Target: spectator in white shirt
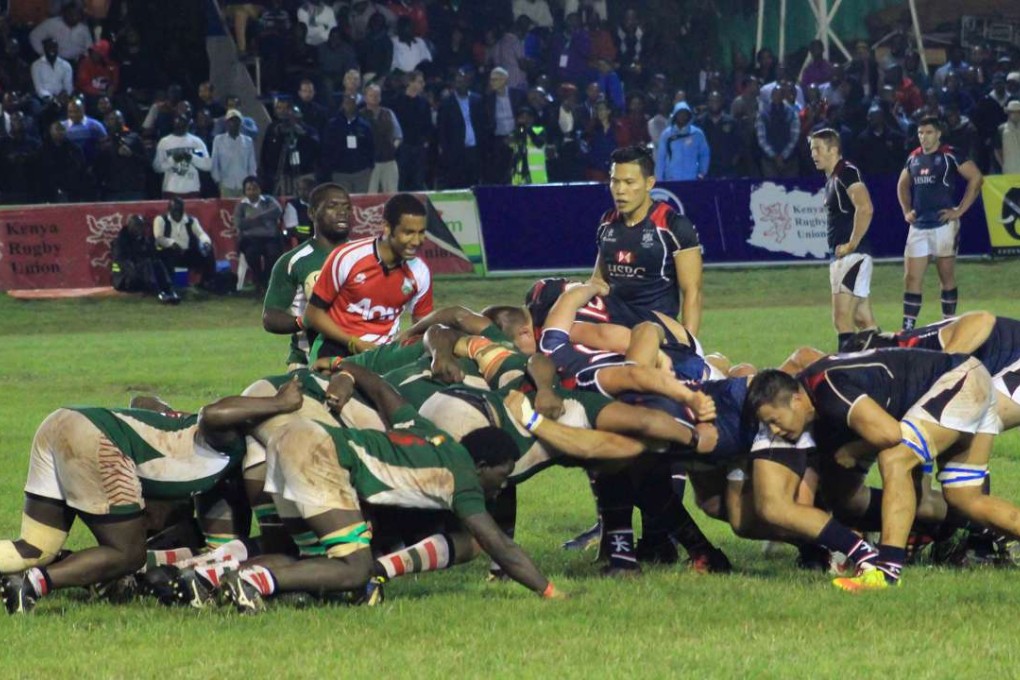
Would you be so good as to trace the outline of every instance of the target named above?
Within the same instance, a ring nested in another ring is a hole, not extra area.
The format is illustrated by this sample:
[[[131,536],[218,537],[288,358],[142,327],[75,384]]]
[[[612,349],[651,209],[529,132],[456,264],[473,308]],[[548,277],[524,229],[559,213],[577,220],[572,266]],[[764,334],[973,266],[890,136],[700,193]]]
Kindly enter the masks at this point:
[[[164,197],[169,198],[176,196],[184,198],[196,198],[200,196],[201,185],[199,171],[210,171],[212,163],[207,147],[200,138],[188,132],[191,121],[190,116],[181,114],[176,116],[172,133],[159,140],[153,162],[154,171],[164,176],[162,188]]]
[[[333,9],[320,0],[311,0],[301,5],[297,12],[297,18],[298,22],[305,25],[307,29],[305,41],[307,45],[314,47],[324,43],[328,40],[330,31],[338,25],[335,14]]]
[[[35,94],[42,99],[49,99],[63,94],[70,95],[73,90],[73,68],[69,62],[58,56],[57,42],[48,37],[43,43],[43,55],[32,64],[31,73]]]
[[[553,18],[547,0],[513,0],[513,15],[515,20],[522,15],[526,16],[538,27],[551,29],[553,26]]]
[[[81,11],[75,3],[68,3],[63,9],[60,16],[52,17],[42,22],[32,30],[29,36],[30,44],[37,54],[43,55],[43,41],[48,38],[52,38],[57,44],[60,57],[72,63],[76,63],[92,43],[92,37],[87,25],[82,22]]]
[[[215,136],[212,145],[212,162],[211,173],[213,180],[219,185],[220,198],[236,198],[243,196],[243,182],[245,178],[256,174],[256,160],[253,141],[249,136],[241,134],[242,114],[236,109],[230,109],[225,116],[226,132]]]
[[[216,262],[212,242],[197,218],[186,213],[184,201],[177,196],[169,200],[167,212],[156,217],[153,222],[153,233],[158,255],[170,273],[179,267],[185,267],[200,274],[201,278],[199,286],[204,287],[210,284],[215,274]]]
[[[399,18],[397,22],[396,35],[391,37],[393,44],[393,53],[391,65],[391,69],[407,73],[417,69],[422,62],[431,62],[432,56],[427,45],[423,39],[415,36],[412,19],[405,16]]]

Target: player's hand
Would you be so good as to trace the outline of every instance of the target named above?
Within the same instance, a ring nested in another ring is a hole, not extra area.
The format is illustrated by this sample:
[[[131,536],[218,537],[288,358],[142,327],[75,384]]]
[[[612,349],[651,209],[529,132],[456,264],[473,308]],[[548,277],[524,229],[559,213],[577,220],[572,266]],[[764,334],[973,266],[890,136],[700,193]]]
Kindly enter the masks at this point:
[[[355,390],[355,382],[352,376],[342,370],[334,374],[331,378],[326,390],[326,404],[328,408],[337,413],[339,413],[353,395]]]
[[[433,377],[438,380],[450,384],[459,383],[463,382],[465,376],[460,366],[454,357],[439,355],[432,358],[431,369]]]
[[[848,243],[844,243],[837,246],[835,250],[835,255],[837,259],[842,258],[854,252],[855,248]]]
[[[699,437],[698,445],[695,449],[696,453],[703,454],[711,453],[716,447],[718,443],[718,429],[713,425],[705,423],[698,423],[695,427]]]
[[[697,419],[702,422],[715,420],[716,416],[716,407],[713,399],[708,395],[700,391],[693,391],[690,401],[688,405],[694,412]]]
[[[850,450],[849,452],[845,447],[840,449],[835,453],[834,458],[835,462],[840,466],[846,469],[853,469],[857,463],[857,459]]]
[[[939,219],[943,223],[960,219],[963,213],[959,209],[954,207],[941,210],[938,215]]]
[[[564,591],[560,590],[553,585],[547,594],[545,594],[541,597],[546,600],[560,600],[569,599],[569,597]]]
[[[586,284],[594,288],[596,296],[597,295],[605,296],[610,294],[610,288],[608,283],[600,279],[589,279]]]
[[[562,416],[564,412],[563,400],[554,391],[544,388],[536,391],[534,409],[543,416],[551,419],[556,420]]]
[[[300,409],[303,402],[303,396],[300,385],[296,376],[283,384],[276,393],[275,398],[283,413],[291,413]]]
[[[525,416],[525,408],[526,398],[524,394],[517,390],[510,390],[504,399],[503,403],[508,412],[519,424],[524,425],[526,421]]]
[[[916,210],[910,210],[909,212],[905,213],[904,217],[905,221],[909,224],[915,224],[917,217]]]

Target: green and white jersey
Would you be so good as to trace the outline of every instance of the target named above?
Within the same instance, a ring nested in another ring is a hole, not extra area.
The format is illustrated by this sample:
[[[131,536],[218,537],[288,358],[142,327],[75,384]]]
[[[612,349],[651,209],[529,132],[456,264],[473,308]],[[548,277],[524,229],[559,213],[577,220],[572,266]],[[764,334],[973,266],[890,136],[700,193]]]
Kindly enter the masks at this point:
[[[297,375],[299,384],[303,395],[321,403],[326,402],[326,390],[330,381],[306,368],[300,368],[285,374],[266,377],[262,378],[278,390]]]
[[[343,361],[361,366],[381,375],[417,362],[427,351],[422,340],[406,344],[390,343],[371,350],[344,358]]]
[[[169,415],[142,409],[112,409],[88,407],[72,407],[68,410],[79,412],[98,428],[119,451],[134,462],[145,498],[173,500],[184,499],[194,494],[207,491],[242,463],[246,450],[244,439],[240,438],[226,450],[215,449],[207,443],[198,431],[198,415]]]
[[[323,426],[333,439],[340,465],[350,473],[351,482],[361,499],[371,504],[422,509],[451,510],[461,519],[485,512],[485,499],[471,454],[450,436],[419,415],[412,407],[405,405],[393,414],[394,429],[386,432],[354,430]]]
[[[313,289],[322,268],[333,248],[320,246],[313,238],[282,255],[274,265],[264,301],[264,308],[288,311],[296,317],[303,317]],[[308,331],[302,331],[291,335],[291,347],[287,363],[307,365],[309,347],[314,338],[310,337]]]

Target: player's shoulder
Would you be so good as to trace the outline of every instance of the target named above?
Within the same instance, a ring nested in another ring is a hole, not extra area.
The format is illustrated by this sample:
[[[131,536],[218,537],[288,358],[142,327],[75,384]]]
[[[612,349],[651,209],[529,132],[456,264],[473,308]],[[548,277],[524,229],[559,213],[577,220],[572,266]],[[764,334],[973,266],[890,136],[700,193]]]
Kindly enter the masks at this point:
[[[607,226],[622,219],[618,210],[614,209],[609,209],[604,212],[601,217],[599,223],[601,227]]]
[[[427,263],[420,257],[416,257],[406,261],[404,264],[417,281],[429,281],[431,277],[431,272]]]
[[[330,256],[335,260],[355,260],[363,258],[369,255],[374,255],[375,251],[375,241],[374,237],[368,237],[366,238],[356,239],[340,245],[335,248]]]
[[[839,172],[839,176],[848,186],[853,183],[862,181],[862,174],[857,164],[847,159],[842,159],[842,163]]]
[[[922,147],[918,146],[909,153],[908,158],[912,159],[920,157],[923,155],[923,151]]]

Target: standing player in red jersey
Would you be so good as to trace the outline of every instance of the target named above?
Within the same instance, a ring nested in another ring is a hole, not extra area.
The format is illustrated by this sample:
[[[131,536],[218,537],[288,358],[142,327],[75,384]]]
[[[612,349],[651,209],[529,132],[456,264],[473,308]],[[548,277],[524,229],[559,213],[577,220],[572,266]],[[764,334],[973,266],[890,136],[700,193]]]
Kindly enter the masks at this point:
[[[327,259],[313,290],[305,316],[306,324],[321,334],[310,354],[310,363],[320,356],[349,356],[389,342],[396,336],[402,312],[410,307],[413,319],[417,320],[433,311],[433,299],[430,270],[418,254],[426,235],[426,209],[412,194],[397,194],[388,200],[384,208],[385,231],[380,237],[355,240],[336,248]]]

